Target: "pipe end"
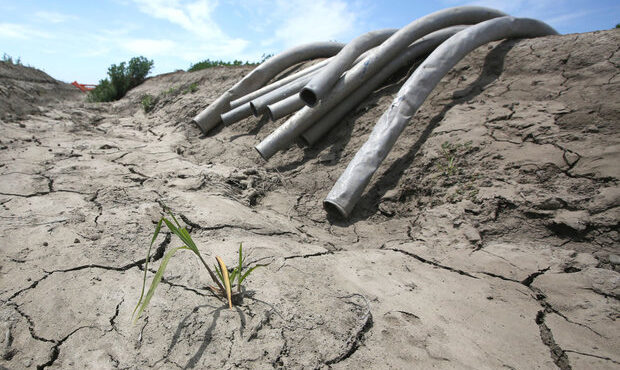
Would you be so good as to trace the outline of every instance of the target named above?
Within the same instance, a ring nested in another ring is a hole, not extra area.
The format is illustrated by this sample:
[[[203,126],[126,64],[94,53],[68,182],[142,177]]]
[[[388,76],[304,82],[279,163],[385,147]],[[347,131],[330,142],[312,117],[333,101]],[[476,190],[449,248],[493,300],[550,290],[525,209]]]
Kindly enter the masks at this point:
[[[265,155],[268,153],[263,153],[263,152],[259,146],[254,146],[255,150],[256,150],[263,160],[268,161],[270,157],[271,156]]]
[[[314,91],[310,88],[304,87],[300,92],[299,96],[304,102],[307,106],[312,107],[316,106],[318,102],[318,98]]]
[[[347,211],[341,206],[337,203],[328,199],[327,199],[323,201],[323,206],[326,212],[330,215],[334,215],[342,218],[343,219],[347,219],[349,215]]]
[[[252,112],[252,113],[255,117],[259,117],[259,113],[257,108],[256,107],[253,102],[248,103],[250,104],[250,108]]]
[[[269,118],[273,123],[274,120],[275,122],[277,118],[274,117],[274,114],[270,106],[267,106],[266,111],[267,114]]]

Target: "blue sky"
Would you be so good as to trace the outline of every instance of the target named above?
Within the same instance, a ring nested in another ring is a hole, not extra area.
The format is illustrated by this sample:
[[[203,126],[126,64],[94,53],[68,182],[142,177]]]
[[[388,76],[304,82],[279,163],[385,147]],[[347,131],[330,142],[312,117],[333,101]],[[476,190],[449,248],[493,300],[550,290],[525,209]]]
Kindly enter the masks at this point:
[[[243,60],[258,61],[264,53],[277,53],[289,47],[309,41],[332,40],[346,42],[365,32],[376,29],[401,27],[422,16],[447,7],[472,4],[493,7],[515,16],[535,18],[547,22],[562,34],[609,29],[620,23],[620,0],[494,0],[472,1],[445,0],[433,1],[412,0],[402,1],[342,0],[109,0],[94,1],[72,0],[43,1],[25,0],[16,1],[0,0],[0,53],[6,53],[14,58],[20,57],[22,62],[44,70],[54,78],[69,82],[96,83],[106,76],[108,66],[141,55],[154,60],[156,66],[151,74],[159,74],[187,68],[193,63],[204,59]]]

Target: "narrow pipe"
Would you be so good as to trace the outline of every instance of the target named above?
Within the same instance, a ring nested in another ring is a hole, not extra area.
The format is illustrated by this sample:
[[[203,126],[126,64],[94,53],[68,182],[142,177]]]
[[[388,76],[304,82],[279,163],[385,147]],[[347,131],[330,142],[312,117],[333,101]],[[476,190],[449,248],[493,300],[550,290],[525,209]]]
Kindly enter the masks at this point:
[[[243,104],[248,102],[257,97],[269,92],[290,82],[304,76],[321,68],[328,64],[333,57],[324,60],[313,65],[272,83],[250,93],[230,102],[231,110]]]
[[[236,122],[253,115],[252,109],[251,108],[250,103],[246,103],[242,105],[228,111],[228,112],[221,114],[221,120],[225,125],[229,125]]]
[[[379,46],[363,60],[350,69],[334,86],[327,96],[314,108],[305,107],[301,109],[271,134],[255,147],[262,157],[267,160],[277,152],[285,147],[354,90],[360,86],[399,53],[416,40],[430,33],[450,26],[466,24],[473,24],[493,18],[504,16],[503,12],[483,7],[465,6],[442,10],[418,19],[398,31]]]
[[[303,61],[312,59],[330,57],[338,53],[344,46],[343,44],[334,42],[315,42],[291,48],[269,59],[260,65],[240,81],[231,88],[225,92],[205,109],[196,116],[192,121],[197,124],[203,133],[206,133],[221,122],[221,114],[230,109],[230,101],[258,89],[282,71],[291,66]]]
[[[305,106],[305,102],[300,98],[299,94],[295,94],[284,99],[274,103],[267,106],[267,113],[272,121],[275,121],[292,113],[296,111]]]
[[[319,102],[333,86],[344,72],[350,68],[354,60],[364,52],[382,43],[396,32],[398,29],[383,29],[374,31],[368,32],[354,39],[345,46],[320,73],[314,76],[300,92],[300,97],[308,106],[313,107]]]
[[[405,83],[390,106],[380,118],[368,139],[356,154],[336,183],[324,201],[324,207],[328,213],[337,212],[346,219],[360,198],[371,177],[385,158],[410,119],[444,75],[466,55],[476,48],[489,42],[509,38],[537,37],[558,34],[554,29],[542,22],[533,19],[517,18],[507,16],[486,21],[470,27],[458,33],[443,43],[422,63]]]
[[[345,116],[346,114],[357,106],[389,77],[399,69],[412,63],[430,52],[444,41],[458,32],[466,28],[468,26],[453,26],[432,33],[420,39],[407,48],[398,58],[392,61],[350,95],[345,98],[342,102],[322,117],[306,131],[300,136],[307,144],[312,145],[325,134]]]
[[[263,114],[267,113],[267,106],[288,98],[292,95],[300,92],[301,88],[317,74],[323,69],[310,73],[272,91],[262,95],[252,100],[250,104],[253,114],[257,117]],[[356,64],[364,59],[359,57],[352,63]]]

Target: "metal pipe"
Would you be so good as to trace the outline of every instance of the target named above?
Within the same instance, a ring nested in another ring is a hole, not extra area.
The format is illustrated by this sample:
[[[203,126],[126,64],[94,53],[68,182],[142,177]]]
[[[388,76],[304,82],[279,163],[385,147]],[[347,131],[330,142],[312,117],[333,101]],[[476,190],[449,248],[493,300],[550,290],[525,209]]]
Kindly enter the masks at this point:
[[[336,212],[344,217],[348,217],[374,173],[387,155],[410,119],[444,75],[466,55],[476,48],[489,42],[509,38],[537,37],[558,34],[554,29],[542,22],[531,19],[521,19],[507,16],[486,21],[470,27],[458,33],[443,43],[422,63],[405,83],[392,103],[378,121],[368,139],[356,154],[336,183],[324,201],[324,208],[331,213]]]
[[[222,114],[221,115],[221,119],[224,125],[229,125],[233,123],[237,122],[245,118],[252,116],[253,114],[250,103],[246,103],[242,105],[228,111]]]
[[[300,136],[308,145],[312,145],[342,119],[346,114],[357,106],[389,77],[398,70],[403,67],[411,64],[418,59],[429,53],[444,41],[458,32],[466,28],[468,26],[453,26],[432,33],[420,39],[411,45],[396,59],[391,62],[370,79],[342,101],[335,107],[322,117],[313,125]]]
[[[225,92],[205,109],[191,120],[198,125],[202,132],[206,133],[221,122],[220,115],[226,111],[230,110],[230,101],[258,89],[282,71],[289,67],[306,60],[321,58],[330,57],[338,53],[345,44],[334,42],[315,42],[291,48],[269,59],[260,65],[232,87]]]
[[[287,98],[298,93],[305,84],[312,78],[313,74],[311,74],[304,76],[268,93],[254,99],[249,103],[254,116],[258,117],[266,112],[268,105]]]
[[[267,113],[272,121],[275,121],[292,113],[296,111],[305,106],[306,103],[300,98],[299,94],[294,94],[282,100],[276,102],[267,106]]]
[[[379,45],[395,33],[398,29],[383,29],[374,31],[368,32],[354,39],[343,48],[321,72],[314,76],[300,92],[300,97],[308,106],[313,107],[319,102],[333,86],[345,71],[349,69],[356,58],[369,49]]]
[[[465,6],[442,10],[418,19],[398,31],[389,38],[359,63],[350,69],[334,86],[327,96],[314,108],[306,107],[302,108],[282,125],[255,147],[261,156],[266,160],[285,147],[321,117],[334,107],[343,99],[374,75],[380,69],[414,41],[430,33],[450,26],[475,23],[506,15],[499,11],[483,7]]]
[[[333,57],[324,60],[313,65],[309,67],[303,69],[282,79],[276,81],[259,89],[254,91],[235,100],[231,101],[231,110],[257,97],[269,92],[290,82],[304,76],[321,68],[328,64]]]

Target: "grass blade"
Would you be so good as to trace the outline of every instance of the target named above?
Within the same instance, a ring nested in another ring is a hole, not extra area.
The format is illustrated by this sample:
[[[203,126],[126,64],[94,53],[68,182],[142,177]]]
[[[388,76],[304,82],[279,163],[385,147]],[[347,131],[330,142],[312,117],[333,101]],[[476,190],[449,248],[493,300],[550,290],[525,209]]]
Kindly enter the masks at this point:
[[[239,277],[239,284],[241,284],[245,278],[249,276],[256,268],[261,267],[268,266],[264,264],[258,264],[260,265],[256,265],[247,270],[246,273]]]
[[[225,292],[228,300],[230,310],[231,308],[232,310],[232,296],[229,277],[228,271],[223,261],[220,257],[216,256],[216,259],[220,267],[221,272],[223,276],[223,280],[225,288]]]
[[[143,299],[146,282],[148,265],[150,258],[150,254],[153,245],[161,229],[162,223],[162,219],[160,219],[157,225],[149,247],[147,251],[147,254],[144,267],[144,273],[143,282],[142,286],[139,300],[137,304],[132,313],[132,318],[140,305]]]
[[[139,318],[141,314],[148,305],[153,295],[156,288],[160,282],[163,276],[163,274],[171,257],[179,250],[184,249],[189,249],[188,247],[183,246],[177,247],[167,252],[163,258],[161,263],[154,277],[150,287],[147,293],[142,302],[134,320],[134,325]]]

